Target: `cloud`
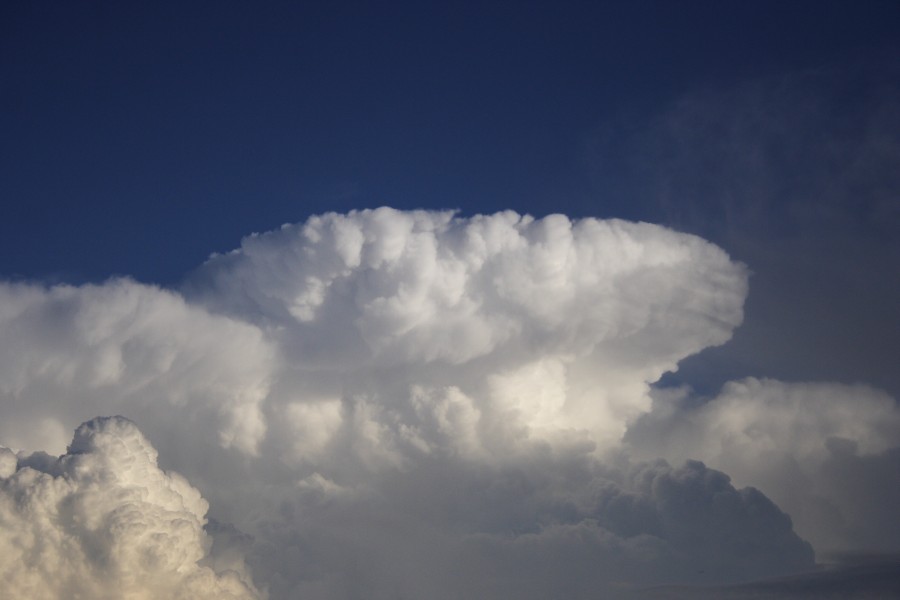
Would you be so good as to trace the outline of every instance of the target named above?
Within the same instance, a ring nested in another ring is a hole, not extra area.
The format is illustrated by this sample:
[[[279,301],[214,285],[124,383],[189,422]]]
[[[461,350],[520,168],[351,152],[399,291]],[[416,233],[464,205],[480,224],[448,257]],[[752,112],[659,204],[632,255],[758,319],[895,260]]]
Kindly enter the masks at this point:
[[[654,600],[795,600],[799,599],[820,600],[878,600],[897,597],[900,593],[900,564],[895,556],[872,556],[861,562],[833,565],[807,573],[781,578],[735,585],[719,586],[664,586],[642,589],[630,597]]]
[[[97,414],[126,414],[161,451],[160,464],[184,474],[209,502],[210,523],[188,563],[219,572],[253,573],[257,587],[279,598],[545,597],[560,589],[570,598],[623,595],[650,584],[715,584],[788,574],[814,567],[812,547],[794,532],[791,519],[736,469],[736,486],[713,459],[665,444],[694,422],[690,406],[671,403],[679,412],[666,418],[651,384],[690,354],[727,341],[742,319],[748,271],[719,248],[697,237],[644,223],[549,216],[540,220],[510,212],[464,218],[453,213],[382,209],[320,216],[243,240],[240,249],[210,258],[175,292],[120,279],[83,286],[0,285],[0,439],[17,448],[62,451],[64,431]],[[873,393],[858,421],[843,419],[839,403],[811,418],[802,402],[771,419],[767,403],[749,417],[793,452],[809,447],[806,431],[834,430],[859,448],[833,443],[835,481],[847,481],[856,460],[880,456],[893,446],[885,400]],[[60,469],[100,450],[62,459],[30,458],[58,488],[68,481]],[[105,427],[132,429],[118,421],[98,421],[96,439],[108,440]],[[732,389],[735,408],[760,401]],[[775,401],[794,389],[761,384]],[[653,423],[660,436],[630,447]],[[712,428],[702,443],[735,436]],[[110,456],[108,471],[132,468]],[[14,459],[7,452],[0,467],[10,475]],[[890,459],[866,465],[881,474]],[[201,528],[206,507],[193,511]]]
[[[561,591],[574,598],[592,597],[601,591],[665,582],[709,583],[745,579],[813,568],[813,549],[792,531],[790,519],[757,490],[733,488],[727,476],[695,462],[676,469],[661,461],[610,466],[574,452],[550,456],[537,448],[519,460],[491,467],[447,459],[422,459],[402,470],[367,479],[365,488],[352,490],[305,487],[281,503],[281,512],[260,529],[270,545],[248,559],[270,585],[274,597],[391,597],[450,598],[464,596],[542,598]],[[295,578],[284,575],[294,569]]]
[[[730,343],[683,361],[678,379],[711,394],[726,381],[751,376],[798,380],[866,381],[900,398],[900,375],[893,357],[900,355],[900,338],[892,334],[900,325],[900,279],[886,275],[885,265],[900,264],[900,206],[895,195],[900,183],[900,109],[900,62],[896,48],[871,49],[841,61],[802,70],[770,73],[753,79],[689,91],[651,114],[608,120],[597,129],[588,158],[598,195],[622,195],[640,217],[697,234],[726,248],[733,257],[748,264],[753,271],[752,288],[745,307],[746,321]]]
[[[789,383],[773,380],[751,378],[726,384],[719,395],[707,403],[690,407],[691,397],[667,398],[661,393],[655,410],[630,429],[627,440],[638,456],[664,455],[675,461],[687,458],[701,459],[733,476],[738,483],[761,488],[793,516],[798,531],[821,551],[900,551],[900,532],[893,517],[899,497],[895,483],[900,463],[900,408],[892,397],[870,386],[829,383]]]
[[[100,285],[42,287],[37,285],[0,283],[0,391],[5,417],[0,424],[0,437],[9,445],[24,449],[62,451],[69,429],[95,415],[124,412],[147,423],[148,431],[204,431],[213,442],[253,454],[266,432],[261,407],[276,359],[269,344],[255,327],[224,317],[209,315],[206,310],[188,305],[179,294],[119,278]]]
[[[546,503],[535,515],[529,513],[530,528],[518,535],[480,533],[467,539],[465,546],[469,567],[478,570],[476,564],[489,564],[489,556],[504,556],[492,577],[504,577],[517,596],[540,598],[571,588],[573,597],[588,597],[597,586],[610,587],[611,582],[647,585],[663,581],[715,582],[752,579],[766,574],[794,572],[812,566],[812,548],[792,532],[790,519],[755,488],[734,489],[727,476],[694,461],[676,469],[661,460],[585,477],[581,485],[559,478],[553,493],[546,489],[535,490],[536,495],[547,494]]]
[[[245,239],[238,251],[212,258],[186,283],[187,296],[215,312],[250,321],[271,332],[305,378],[319,378],[326,398],[355,392],[370,404],[388,402],[379,392],[389,390],[389,396],[408,396],[410,386],[456,390],[475,401],[482,420],[511,417],[533,435],[571,429],[587,430],[596,444],[617,442],[629,422],[649,406],[646,386],[687,356],[707,346],[724,343],[741,320],[746,286],[746,271],[716,247],[700,239],[648,224],[586,219],[574,222],[559,214],[536,220],[509,212],[463,219],[449,212],[405,212],[383,209],[311,217],[307,222]],[[540,397],[528,393],[539,381]]]
[[[16,457],[10,450],[0,447],[0,576],[5,598],[63,599],[72,597],[153,599],[170,598],[251,600],[261,598],[244,570],[217,572],[202,564],[208,557],[208,540],[203,528],[208,505],[199,492],[178,474],[162,472],[157,466],[157,452],[132,422],[120,417],[89,420],[78,428],[67,453],[57,458],[41,453]]]
[[[591,164],[598,186],[625,184],[623,190],[661,221],[727,244],[736,251],[745,251],[744,244],[776,243],[792,238],[806,242],[844,242],[843,236],[889,241],[900,216],[893,191],[899,183],[895,166],[900,158],[900,147],[894,133],[900,124],[897,48],[872,49],[833,63],[798,70],[775,72],[750,79],[688,91],[640,120],[611,121],[600,125],[590,145]]]

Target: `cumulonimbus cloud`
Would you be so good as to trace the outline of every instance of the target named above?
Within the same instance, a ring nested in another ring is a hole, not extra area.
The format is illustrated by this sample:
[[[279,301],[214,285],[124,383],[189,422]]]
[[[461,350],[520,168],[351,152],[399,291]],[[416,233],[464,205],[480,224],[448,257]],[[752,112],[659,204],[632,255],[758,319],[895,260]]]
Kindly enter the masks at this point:
[[[211,258],[176,292],[121,279],[84,287],[0,284],[0,441],[16,448],[61,450],[64,432],[96,414],[126,414],[161,450],[161,463],[184,474],[210,503],[212,554],[190,554],[185,565],[204,559],[211,575],[232,564],[247,582],[247,562],[259,587],[275,598],[504,597],[544,597],[553,588],[575,599],[651,583],[706,583],[771,576],[812,567],[813,551],[793,530],[790,518],[740,476],[735,487],[725,474],[688,458],[712,459],[693,451],[680,455],[668,448],[644,456],[629,445],[662,414],[650,385],[688,355],[726,341],[742,320],[748,270],[701,238],[646,224],[551,216],[539,220],[509,212],[463,219],[453,213],[380,209],[319,216],[245,239],[238,250]],[[760,400],[711,403],[727,423],[733,413]],[[145,439],[118,421],[104,422],[95,439],[124,427],[127,439]],[[782,437],[784,421],[759,418],[760,426]],[[132,467],[112,461],[106,471],[111,481]],[[68,481],[57,467],[45,469],[47,481]],[[74,464],[83,458],[64,458],[42,464]],[[676,467],[656,457],[676,456]]]
[[[483,418],[498,410],[520,421],[533,436],[569,429],[587,430],[595,443],[616,442],[628,422],[650,406],[646,387],[683,358],[708,346],[724,343],[741,321],[747,271],[716,247],[699,238],[649,224],[585,219],[574,222],[559,214],[537,220],[511,212],[465,219],[448,212],[405,212],[383,209],[311,217],[307,222],[245,239],[238,251],[214,257],[188,280],[188,296],[217,312],[252,322],[274,332],[294,365],[325,383],[328,371],[341,374],[329,395],[340,396],[356,388],[359,396],[383,405],[382,391],[408,396],[410,386],[458,390],[474,400]]]

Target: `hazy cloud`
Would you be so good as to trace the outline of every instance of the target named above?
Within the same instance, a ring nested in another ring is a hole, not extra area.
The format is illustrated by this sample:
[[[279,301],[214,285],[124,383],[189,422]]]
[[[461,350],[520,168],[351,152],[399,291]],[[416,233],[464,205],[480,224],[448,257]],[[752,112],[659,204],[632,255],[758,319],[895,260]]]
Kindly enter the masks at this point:
[[[752,290],[746,303],[746,322],[730,344],[685,361],[682,379],[715,391],[726,380],[750,376],[810,380],[865,381],[899,395],[900,381],[894,358],[900,354],[896,330],[900,323],[900,280],[885,266],[900,264],[900,134],[900,62],[896,48],[869,51],[838,63],[792,72],[780,72],[731,84],[692,90],[650,115],[632,115],[603,123],[592,140],[589,162],[599,194],[624,194],[644,218],[695,233],[720,245],[753,269]]]
[[[725,475],[693,462],[677,469],[661,461],[610,466],[573,451],[551,455],[536,447],[518,460],[491,467],[450,459],[421,459],[403,469],[360,480],[367,485],[351,490],[310,483],[281,503],[281,512],[260,528],[268,541],[249,557],[255,572],[271,583],[274,597],[413,597],[454,598],[462,594],[490,597],[544,598],[562,590],[571,597],[593,597],[597,592],[662,582],[718,583],[810,569],[813,565],[812,548],[792,531],[790,519],[760,492],[752,489],[735,490]]]
[[[821,551],[900,551],[900,529],[894,515],[900,494],[895,484],[900,465],[900,408],[890,395],[862,384],[853,386],[831,383],[791,383],[753,378],[727,384],[716,398],[698,406],[690,396],[674,397],[660,392],[655,411],[639,421],[628,433],[628,442],[639,456],[666,456],[673,460],[695,457],[731,474],[739,484],[758,486],[793,516],[798,531]]]
[[[629,597],[653,600],[824,600],[879,600],[900,596],[900,563],[896,556],[871,556],[860,562],[832,565],[811,572],[793,576],[743,584],[722,586],[664,586],[642,589]]]

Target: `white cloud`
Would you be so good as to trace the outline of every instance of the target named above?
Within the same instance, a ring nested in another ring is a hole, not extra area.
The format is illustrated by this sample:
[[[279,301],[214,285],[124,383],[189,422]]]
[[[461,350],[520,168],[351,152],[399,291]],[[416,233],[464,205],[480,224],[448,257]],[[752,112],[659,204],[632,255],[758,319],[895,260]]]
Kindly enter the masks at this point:
[[[616,443],[629,422],[650,406],[646,387],[683,358],[707,346],[724,343],[741,320],[747,273],[721,250],[703,240],[652,225],[589,219],[574,222],[559,214],[537,220],[510,212],[464,219],[447,212],[402,212],[384,208],[310,218],[306,223],[244,239],[240,250],[213,258],[194,275],[187,286],[188,294],[216,311],[259,324],[280,341],[291,364],[303,370],[303,377],[328,380],[327,372],[338,373],[329,395],[390,391],[389,396],[407,395],[410,386],[445,388],[453,385],[477,400],[484,419],[494,408],[517,411],[534,436],[564,429],[586,429],[598,444]],[[531,410],[535,401],[513,391],[547,368],[559,376],[541,377],[544,402],[538,411]]]
[[[698,583],[773,575],[813,565],[811,548],[793,533],[789,519],[758,491],[733,487],[726,476],[695,462],[678,468],[661,461],[633,462],[622,453],[621,438],[651,406],[651,384],[685,357],[710,345],[724,343],[741,321],[747,270],[705,240],[651,225],[553,216],[537,220],[510,212],[464,219],[449,213],[379,210],[319,217],[245,240],[239,250],[213,258],[192,275],[182,295],[126,280],[83,286],[0,285],[0,439],[18,448],[62,450],[61,431],[96,414],[126,414],[162,450],[161,463],[184,473],[210,503],[212,550],[203,563],[221,570],[248,561],[259,588],[268,588],[273,599],[498,596],[546,597],[547,584],[584,598],[645,582]],[[9,454],[0,457],[0,472],[9,472]]]
[[[3,583],[3,597],[48,600],[83,597],[100,599],[129,598],[134,600],[163,598],[252,600],[260,598],[244,569],[218,573],[201,564],[207,557],[209,543],[203,529],[208,505],[199,492],[178,474],[162,472],[157,466],[157,453],[132,422],[120,417],[90,420],[79,427],[67,453],[58,459],[42,453],[19,457],[17,463],[10,450],[0,449],[0,579]]]
[[[178,294],[126,280],[113,280],[102,285],[41,287],[0,283],[0,391],[5,417],[0,423],[0,436],[9,445],[31,450],[44,449],[60,453],[65,443],[65,433],[84,419],[101,414],[123,412],[146,421],[151,430],[166,428],[207,430],[219,444],[253,454],[267,429],[259,406],[268,393],[269,377],[276,363],[275,354],[256,327],[224,317],[209,315],[204,309],[188,305]]]

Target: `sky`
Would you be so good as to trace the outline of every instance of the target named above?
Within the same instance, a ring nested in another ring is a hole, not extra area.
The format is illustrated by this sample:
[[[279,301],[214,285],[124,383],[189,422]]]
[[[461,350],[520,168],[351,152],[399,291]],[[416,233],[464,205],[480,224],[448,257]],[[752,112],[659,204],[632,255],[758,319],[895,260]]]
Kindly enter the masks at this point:
[[[264,3],[4,3],[0,8],[0,523],[0,580],[9,598],[393,599],[398,598],[876,598],[900,594],[900,373],[900,7],[894,2],[646,2]]]

